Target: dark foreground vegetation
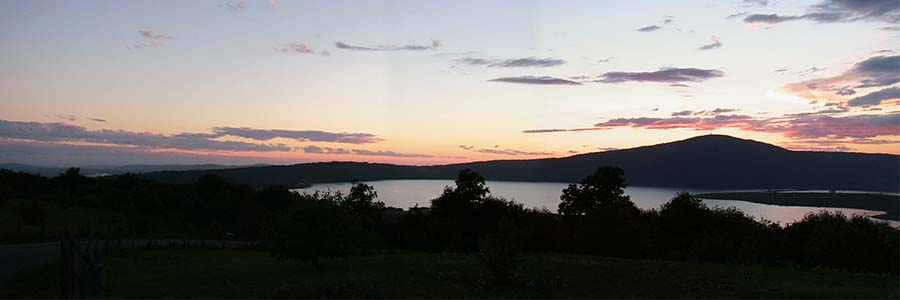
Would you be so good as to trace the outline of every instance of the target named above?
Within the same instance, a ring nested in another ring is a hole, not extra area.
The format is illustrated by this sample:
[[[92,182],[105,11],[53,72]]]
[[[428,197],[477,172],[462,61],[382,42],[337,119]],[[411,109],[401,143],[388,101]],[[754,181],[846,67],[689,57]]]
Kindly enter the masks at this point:
[[[19,228],[43,228],[38,238],[53,239],[48,224],[59,224],[93,238],[220,238],[233,235],[237,239],[256,241],[276,260],[301,264],[294,267],[278,266],[258,253],[154,252],[107,257],[111,272],[139,272],[132,275],[109,276],[115,297],[142,296],[134,293],[168,281],[166,272],[183,272],[209,283],[181,286],[191,281],[173,281],[173,296],[224,296],[213,291],[228,285],[240,286],[257,272],[280,278],[277,284],[301,284],[285,288],[286,297],[301,297],[311,290],[318,295],[331,296],[329,288],[338,289],[333,296],[380,296],[485,297],[492,296],[577,297],[636,296],[657,297],[767,297],[820,296],[815,278],[810,281],[780,280],[775,286],[794,285],[783,289],[763,289],[764,283],[799,274],[820,274],[811,276],[840,276],[826,270],[864,272],[883,275],[845,275],[860,278],[886,278],[896,283],[900,253],[898,229],[865,217],[849,217],[828,212],[809,215],[800,221],[784,226],[756,220],[735,209],[709,208],[693,195],[681,193],[656,210],[639,210],[624,193],[624,171],[618,167],[601,167],[578,183],[570,184],[563,192],[558,212],[531,209],[492,195],[482,176],[472,170],[460,170],[454,186],[447,186],[428,208],[413,208],[407,211],[385,207],[371,186],[357,182],[346,195],[337,192],[298,194],[279,186],[257,189],[232,184],[212,174],[190,184],[161,184],[129,174],[111,177],[86,178],[73,168],[54,179],[0,170],[0,211],[17,216]],[[421,278],[451,284],[440,288],[426,282],[420,290],[408,283],[399,292],[368,284],[388,284],[422,272],[440,274]],[[821,279],[837,286],[828,295],[854,295],[848,291],[869,288],[851,279]],[[231,275],[199,274],[222,267],[219,261],[200,258],[207,254],[228,257],[220,262],[244,265]],[[309,286],[300,279],[307,272],[323,272],[338,282]],[[71,217],[66,211],[73,208],[103,214],[88,220]],[[246,291],[248,297],[273,294],[280,285]],[[5,230],[3,239],[28,240],[23,231]],[[872,294],[876,297],[896,295],[895,287]],[[581,277],[613,276],[611,281],[590,281]],[[248,261],[261,260],[259,268],[233,255],[248,255]],[[636,290],[592,294],[632,287]],[[646,280],[663,280],[671,282],[646,284]],[[578,288],[570,292],[556,290],[569,286]],[[540,277],[559,273],[562,279]],[[585,255],[621,258],[615,259],[569,255]],[[458,254],[400,254],[396,253],[454,253]],[[353,293],[343,295],[342,284]],[[466,279],[473,274],[484,274],[477,279]],[[724,263],[728,265],[708,265],[700,262]],[[649,294],[658,287],[663,293]]]
[[[470,254],[451,254],[403,253],[324,260],[327,268],[316,270],[304,265],[286,264],[264,252],[216,250],[180,250],[174,249],[110,254],[100,259],[108,278],[108,296],[115,298],[464,298],[815,298],[868,298],[891,299],[899,297],[896,276],[810,269],[625,259],[563,254],[537,254],[525,256],[517,280],[502,286],[491,284],[477,257]],[[0,298],[54,298],[59,292],[59,267],[55,263],[21,274],[8,289],[0,290]]]
[[[875,217],[880,219],[900,221],[900,196],[893,194],[857,193],[832,192],[828,193],[802,192],[774,192],[743,192],[709,193],[696,195],[701,198],[711,199],[739,200],[758,203],[793,206],[834,207],[853,208],[886,212]]]

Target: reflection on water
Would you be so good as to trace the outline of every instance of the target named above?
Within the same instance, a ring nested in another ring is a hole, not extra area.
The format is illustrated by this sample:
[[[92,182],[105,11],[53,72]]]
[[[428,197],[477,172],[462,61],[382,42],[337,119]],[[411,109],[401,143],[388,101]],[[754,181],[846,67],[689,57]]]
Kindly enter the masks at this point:
[[[444,187],[455,183],[451,180],[385,180],[366,182],[375,187],[378,194],[378,200],[383,202],[388,206],[403,208],[418,206],[425,207],[430,206],[430,200],[440,195]],[[563,189],[568,185],[564,183],[538,182],[487,181],[491,194],[522,203],[525,207],[538,208],[546,208],[555,212]],[[708,206],[735,207],[752,216],[783,224],[802,219],[805,214],[824,210],[839,211],[847,215],[861,214],[869,216],[879,214],[879,212],[858,209],[805,207],[772,205],[730,200],[703,200]],[[626,192],[638,207],[644,209],[655,209],[682,191],[693,193],[715,192],[708,190],[644,187],[631,186],[626,188]],[[302,192],[311,192],[315,190],[349,192],[350,183],[328,183],[326,184],[316,184],[312,188],[296,190]],[[900,222],[889,222],[895,226],[900,226]]]

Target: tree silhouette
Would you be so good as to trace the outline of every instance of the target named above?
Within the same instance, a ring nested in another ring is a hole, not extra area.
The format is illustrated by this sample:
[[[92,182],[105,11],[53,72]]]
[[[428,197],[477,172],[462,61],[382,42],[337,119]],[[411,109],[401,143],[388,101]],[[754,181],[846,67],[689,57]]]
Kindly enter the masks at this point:
[[[17,212],[22,222],[28,225],[41,225],[41,236],[44,236],[46,232],[46,223],[48,215],[47,210],[45,206],[41,201],[35,200],[31,200],[29,205],[22,204],[18,207]]]
[[[563,195],[560,197],[561,201],[558,208],[558,212],[562,215],[585,215],[598,208],[614,208],[633,207],[634,205],[629,196],[624,195],[624,172],[620,167],[604,166],[599,168],[591,175],[585,178],[578,184],[571,184],[563,190]]]
[[[381,212],[385,206],[383,202],[375,200],[378,196],[373,186],[364,183],[354,182],[351,187],[349,194],[341,200],[341,205],[347,209],[353,214],[364,214],[368,215]]]
[[[460,198],[474,200],[480,200],[490,193],[490,189],[486,186],[484,178],[476,172],[470,169],[462,169],[459,173],[455,182],[457,187],[455,191]]]
[[[486,186],[484,178],[476,172],[470,169],[463,169],[458,173],[458,177],[455,181],[456,187],[454,188],[449,186],[445,187],[441,195],[432,201],[432,210],[437,214],[442,215],[455,214],[469,209],[472,204],[481,202],[488,196],[490,189]]]
[[[287,208],[294,196],[294,193],[284,186],[271,186],[262,189],[256,192],[257,203],[261,206],[271,211],[279,211]]]
[[[344,197],[339,193],[317,193],[301,195],[298,200],[293,202],[289,209],[276,217],[270,251],[278,258],[310,263],[318,270],[320,265],[320,258],[335,257],[345,257],[355,252],[360,247],[359,243],[363,240],[363,231],[356,219],[347,214],[338,204]]]
[[[444,248],[455,250],[475,250],[478,246],[478,239],[495,228],[498,219],[505,216],[512,218],[516,218],[523,213],[522,205],[500,198],[489,195],[489,189],[485,184],[484,178],[479,174],[469,169],[460,171],[456,180],[456,188],[447,186],[441,195],[432,201],[431,211],[429,215],[428,226],[432,230],[431,235],[438,239]]]

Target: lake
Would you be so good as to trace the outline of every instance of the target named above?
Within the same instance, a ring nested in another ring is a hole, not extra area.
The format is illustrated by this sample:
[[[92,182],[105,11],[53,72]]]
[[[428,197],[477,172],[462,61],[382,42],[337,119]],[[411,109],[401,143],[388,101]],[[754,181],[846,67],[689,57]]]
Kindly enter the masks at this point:
[[[441,194],[445,186],[454,186],[453,180],[385,180],[366,182],[374,187],[378,194],[378,200],[389,206],[406,209],[413,206],[426,207],[430,206],[430,201]],[[552,182],[529,182],[487,181],[491,194],[521,203],[527,208],[546,208],[555,212],[563,189],[569,184]],[[789,223],[802,219],[805,214],[825,210],[842,212],[847,215],[859,214],[868,216],[880,214],[879,212],[858,209],[785,206],[763,204],[741,201],[704,199],[703,202],[710,206],[734,207],[758,219],[762,218],[783,224]],[[683,191],[692,193],[723,192],[723,190],[706,190],[629,186],[625,190],[637,207],[644,209],[654,209],[671,199],[677,193]],[[297,189],[298,192],[312,192],[316,190],[349,192],[351,183],[325,183],[315,185],[306,189]],[[891,222],[895,226],[899,226],[900,222]]]

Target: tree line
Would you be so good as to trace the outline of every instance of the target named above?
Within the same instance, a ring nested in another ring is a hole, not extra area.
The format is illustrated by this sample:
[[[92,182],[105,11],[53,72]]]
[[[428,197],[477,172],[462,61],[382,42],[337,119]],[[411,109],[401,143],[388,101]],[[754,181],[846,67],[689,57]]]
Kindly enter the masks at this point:
[[[51,178],[0,169],[0,209],[33,213],[34,209],[13,208],[3,204],[6,199],[19,199],[93,208],[122,214],[113,233],[132,236],[168,234],[213,237],[231,233],[240,239],[259,241],[274,255],[289,261],[304,262],[320,268],[322,259],[400,251],[457,252],[476,253],[499,282],[513,275],[523,253],[572,253],[631,258],[704,261],[755,264],[797,265],[859,271],[898,273],[900,250],[898,229],[862,216],[850,217],[830,212],[811,214],[799,221],[783,225],[755,219],[734,208],[708,207],[691,194],[680,193],[657,209],[638,209],[624,192],[625,184],[624,170],[606,165],[564,189],[557,211],[526,208],[521,204],[493,195],[480,174],[468,169],[460,171],[453,186],[447,186],[429,207],[404,211],[386,206],[377,200],[377,190],[364,183],[354,183],[349,193],[331,192],[295,193],[283,185],[258,189],[232,184],[215,175],[207,174],[192,184],[162,184],[131,174],[93,178],[81,176],[76,168]],[[139,222],[148,219],[167,219],[168,232],[151,222]]]

